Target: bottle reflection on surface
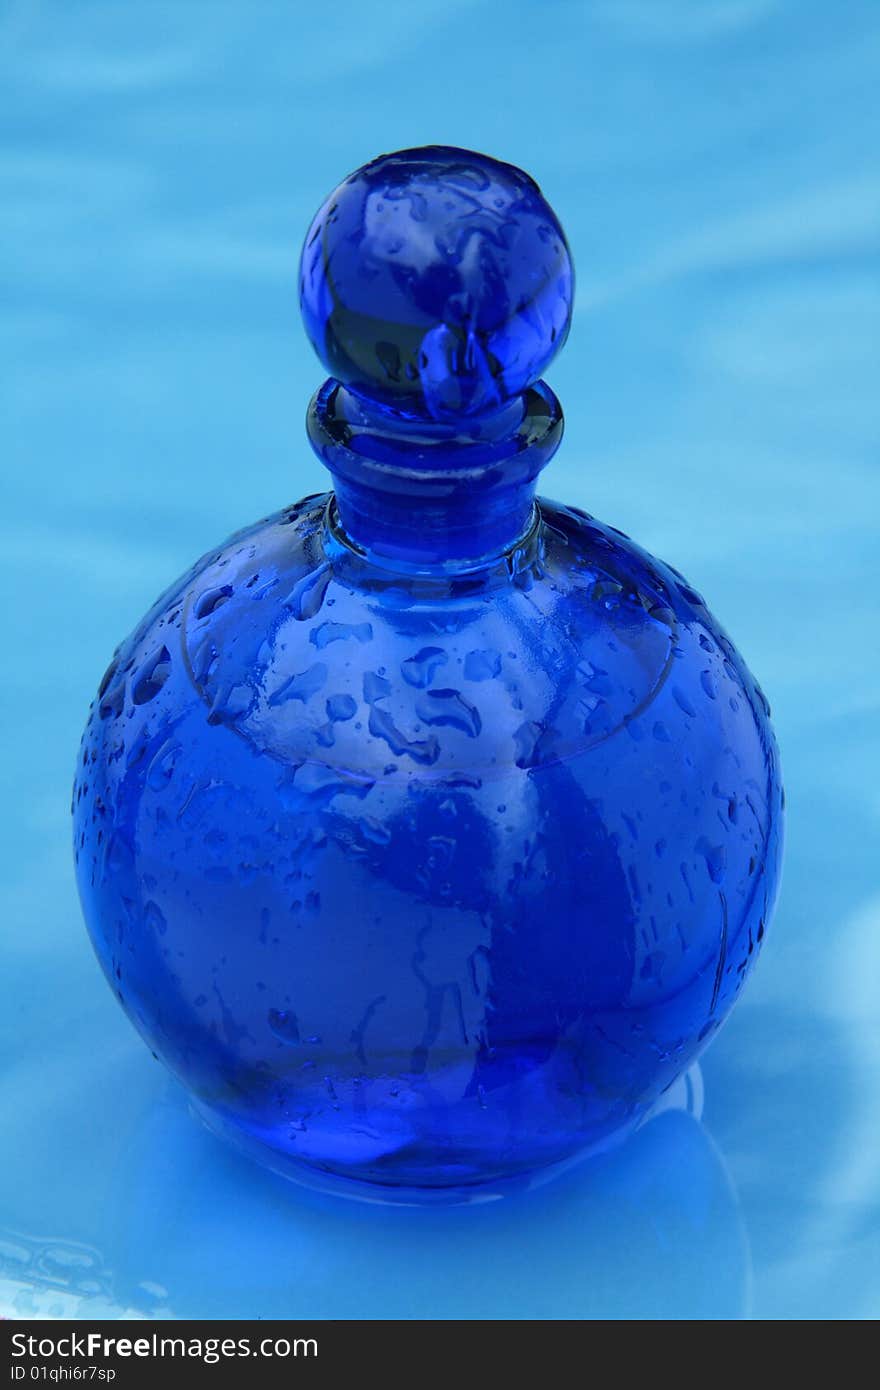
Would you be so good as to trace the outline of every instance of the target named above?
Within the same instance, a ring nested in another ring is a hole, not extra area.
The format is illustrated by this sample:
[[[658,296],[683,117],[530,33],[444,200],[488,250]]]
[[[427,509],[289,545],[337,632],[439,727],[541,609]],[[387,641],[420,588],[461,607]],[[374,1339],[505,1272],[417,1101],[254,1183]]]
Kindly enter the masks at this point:
[[[738,1318],[749,1315],[750,1256],[739,1205],[722,1157],[698,1118],[703,1091],[697,1066],[670,1089],[661,1110],[622,1146],[513,1201],[439,1210],[364,1204],[357,1208],[286,1184],[226,1152],[189,1119],[181,1093],[168,1089],[166,1101],[137,1106],[133,1122],[95,1187],[89,1246],[4,1231],[0,1247],[0,1276],[8,1315],[210,1317],[287,1317],[383,1318],[430,1314],[438,1318],[506,1318],[513,1304],[535,1318]]]

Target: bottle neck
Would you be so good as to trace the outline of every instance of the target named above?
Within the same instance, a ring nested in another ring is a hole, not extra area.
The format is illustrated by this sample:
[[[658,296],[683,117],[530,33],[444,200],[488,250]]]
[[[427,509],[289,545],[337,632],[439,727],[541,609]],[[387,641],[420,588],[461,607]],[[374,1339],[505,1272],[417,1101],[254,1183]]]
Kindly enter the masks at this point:
[[[331,379],[316,393],[309,408],[307,426],[311,444],[333,476],[339,527],[352,546],[386,565],[398,562],[409,568],[476,568],[490,563],[519,543],[532,524],[537,475],[559,446],[564,422],[558,399],[542,381],[497,412],[450,425],[413,417],[367,402]]]

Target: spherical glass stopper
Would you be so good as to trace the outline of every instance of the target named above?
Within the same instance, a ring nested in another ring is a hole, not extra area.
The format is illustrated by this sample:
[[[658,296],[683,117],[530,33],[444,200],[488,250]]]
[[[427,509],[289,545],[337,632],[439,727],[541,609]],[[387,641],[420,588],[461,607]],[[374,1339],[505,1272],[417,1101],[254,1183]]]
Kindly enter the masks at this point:
[[[572,309],[574,278],[570,253],[559,222],[534,181],[516,167],[474,152],[439,145],[383,155],[348,176],[324,202],[307,234],[300,265],[300,305],[310,341],[330,374],[359,395],[410,416],[439,420],[483,414],[496,409],[538,380],[567,337]]]

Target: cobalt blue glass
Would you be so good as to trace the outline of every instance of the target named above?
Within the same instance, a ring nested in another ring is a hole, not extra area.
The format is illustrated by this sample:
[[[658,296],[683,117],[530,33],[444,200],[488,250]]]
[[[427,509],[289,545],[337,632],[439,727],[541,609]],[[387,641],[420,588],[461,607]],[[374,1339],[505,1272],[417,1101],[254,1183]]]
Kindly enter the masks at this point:
[[[682,575],[577,508],[535,498],[536,479],[562,438],[561,405],[540,376],[568,333],[574,288],[570,255],[559,223],[532,180],[515,168],[464,150],[434,146],[381,157],[346,179],[319,211],[302,250],[300,297],[308,334],[331,375],[308,409],[309,440],[332,474],[333,492],[307,498],[232,536],[169,588],[113,657],[89,715],[73,795],[80,895],[99,960],[129,1017],[214,1127],[289,1176],[360,1195],[423,1201],[491,1196],[614,1143],[638,1125],[724,1021],[756,959],[774,903],[781,843],[782,791],[767,703],[733,644]]]

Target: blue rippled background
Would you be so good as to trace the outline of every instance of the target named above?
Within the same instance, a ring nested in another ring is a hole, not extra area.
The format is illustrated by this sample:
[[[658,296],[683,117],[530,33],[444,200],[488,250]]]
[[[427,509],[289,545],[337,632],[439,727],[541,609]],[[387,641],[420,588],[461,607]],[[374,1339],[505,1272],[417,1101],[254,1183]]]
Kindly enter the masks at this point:
[[[874,0],[381,0],[341,0],[322,6],[266,0],[177,0],[138,5],[80,0],[4,0],[0,5],[0,442],[3,488],[0,540],[4,609],[0,1137],[0,1311],[12,1316],[779,1318],[870,1318],[880,1314],[880,880],[878,869],[880,682],[877,633],[880,244],[880,10]],[[568,230],[580,277],[575,329],[550,377],[566,408],[569,432],[543,486],[620,527],[687,573],[732,632],[773,702],[789,794],[788,853],[780,908],[751,988],[703,1062],[703,1119],[698,1080],[619,1155],[516,1202],[442,1213],[360,1207],[307,1195],[235,1158],[190,1119],[184,1099],[132,1033],[99,974],[78,915],[69,844],[69,787],[84,712],[113,647],[168,581],[229,530],[325,484],[301,430],[306,401],[321,375],[298,324],[295,279],[300,238],[321,197],[349,170],[383,149],[436,141],[479,148],[527,167],[540,181]]]

